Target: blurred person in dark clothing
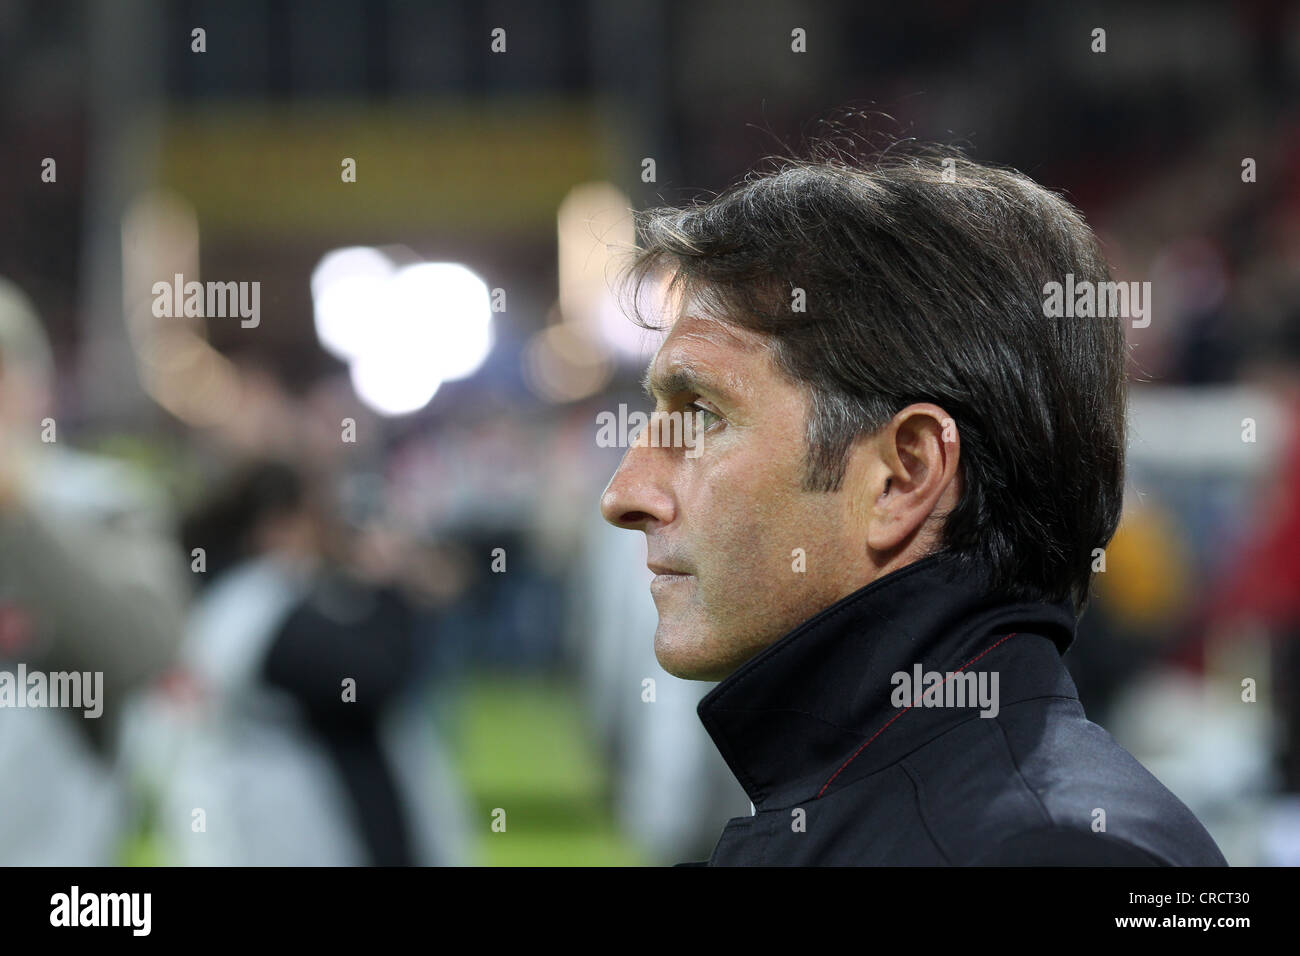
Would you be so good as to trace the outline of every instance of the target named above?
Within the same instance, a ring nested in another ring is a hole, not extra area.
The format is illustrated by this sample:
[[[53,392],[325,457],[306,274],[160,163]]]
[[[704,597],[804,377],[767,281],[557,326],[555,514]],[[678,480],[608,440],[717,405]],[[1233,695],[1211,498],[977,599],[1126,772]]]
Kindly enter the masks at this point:
[[[438,814],[453,812],[436,792],[423,732],[431,730],[432,714],[407,704],[418,687],[411,606],[398,589],[352,574],[315,489],[295,466],[266,460],[243,467],[184,522],[186,549],[202,549],[207,565],[183,653],[186,676],[196,684],[196,714],[181,717],[176,768],[162,803],[169,848],[183,863],[251,865],[399,865],[461,862],[441,837]]]
[[[698,705],[699,716],[757,811],[729,821],[708,862],[712,865],[1225,865],[1222,853],[1194,815],[1105,731],[1087,719],[1063,660],[1087,600],[1094,562],[1115,531],[1122,506],[1126,407],[1123,317],[1114,311],[1054,312],[1047,305],[1048,286],[1082,283],[1104,302],[1108,271],[1089,226],[1068,203],[1018,173],[975,164],[959,154],[917,152],[858,167],[840,156],[788,162],[691,208],[650,210],[639,217],[644,242],[631,267],[635,304],[643,283],[669,276],[669,333],[646,374],[658,417],[683,413],[700,423],[690,443],[637,438],[600,502],[608,522],[646,535],[658,620],[655,656],[675,677],[722,681]]]

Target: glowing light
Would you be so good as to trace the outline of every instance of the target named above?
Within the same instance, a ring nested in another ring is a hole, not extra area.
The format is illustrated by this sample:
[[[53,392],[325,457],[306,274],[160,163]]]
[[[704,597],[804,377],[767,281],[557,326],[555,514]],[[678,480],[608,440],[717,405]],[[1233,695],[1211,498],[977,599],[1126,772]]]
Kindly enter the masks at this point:
[[[325,255],[312,277],[316,332],[323,346],[349,363],[351,380],[359,398],[383,415],[409,414],[427,405],[443,382],[466,378],[481,367],[493,345],[490,291],[482,279],[464,265],[452,263],[418,263],[399,267],[377,249],[354,246]]]
[[[352,247],[328,253],[312,273],[311,286],[314,304],[314,322],[318,339],[325,348],[337,357],[346,360],[359,356],[366,345],[368,334],[366,318],[380,310],[395,270],[394,264],[378,250],[364,247]]]
[[[635,325],[623,311],[618,283],[628,256],[635,251],[635,232],[631,198],[610,183],[593,182],[574,187],[561,203],[557,212],[558,270],[560,311],[564,321],[593,329],[592,343],[633,364],[642,365],[654,353],[654,337]],[[652,293],[658,288],[652,282],[648,291]]]
[[[450,263],[422,263],[401,269],[390,285],[389,315],[394,345],[401,342],[403,348],[418,352],[433,369],[441,381],[454,381],[471,375],[482,365],[492,346],[490,293],[485,283],[467,267]]]
[[[418,411],[432,400],[441,383],[420,360],[418,356],[398,350],[371,351],[349,364],[351,382],[359,398],[375,411],[383,415],[396,416]]]

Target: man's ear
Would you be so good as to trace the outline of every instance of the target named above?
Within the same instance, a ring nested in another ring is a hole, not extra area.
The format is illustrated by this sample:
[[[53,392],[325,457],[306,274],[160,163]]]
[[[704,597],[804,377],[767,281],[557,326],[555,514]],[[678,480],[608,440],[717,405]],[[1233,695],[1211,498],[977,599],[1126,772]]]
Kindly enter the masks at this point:
[[[921,539],[937,535],[943,516],[956,505],[960,491],[958,476],[960,442],[956,422],[939,406],[929,403],[916,403],[902,410],[876,433],[866,449],[868,456],[865,493],[869,495],[867,542],[870,551],[889,556]],[[931,541],[920,541],[920,553],[928,552]]]

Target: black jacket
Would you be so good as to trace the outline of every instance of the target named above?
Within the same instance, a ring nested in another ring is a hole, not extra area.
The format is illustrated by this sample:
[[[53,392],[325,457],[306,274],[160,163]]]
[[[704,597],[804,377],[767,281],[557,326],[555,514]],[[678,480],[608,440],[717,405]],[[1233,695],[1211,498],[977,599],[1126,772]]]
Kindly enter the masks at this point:
[[[701,700],[697,712],[728,765],[755,805],[756,815],[729,820],[707,865],[1227,865],[1213,840],[1192,813],[1103,729],[1087,720],[1061,656],[1073,639],[1076,617],[1070,604],[1021,603],[989,596],[981,574],[958,570],[955,560],[935,555],[881,578],[823,611],[745,663]],[[980,679],[990,696],[996,674],[996,717],[993,706],[929,706]],[[918,663],[922,672],[955,673],[914,705],[932,679],[911,690],[894,674],[915,676]]]

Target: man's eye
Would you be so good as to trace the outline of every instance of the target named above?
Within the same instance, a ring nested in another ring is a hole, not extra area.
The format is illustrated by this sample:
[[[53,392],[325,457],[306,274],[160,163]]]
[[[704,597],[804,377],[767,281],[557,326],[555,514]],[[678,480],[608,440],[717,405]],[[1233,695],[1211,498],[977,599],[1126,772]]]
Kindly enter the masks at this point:
[[[691,403],[685,406],[685,410],[691,413],[701,413],[703,417],[699,420],[705,430],[709,429],[717,422],[722,420],[720,415],[696,403]]]

